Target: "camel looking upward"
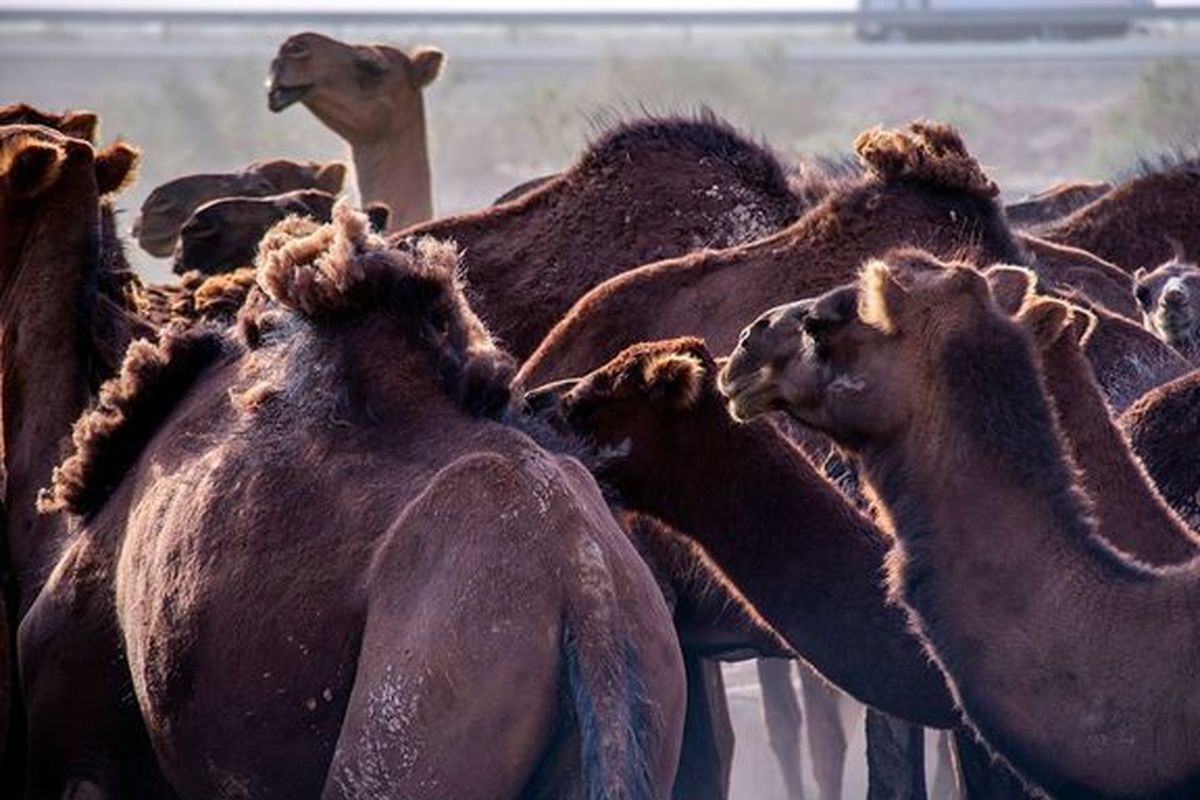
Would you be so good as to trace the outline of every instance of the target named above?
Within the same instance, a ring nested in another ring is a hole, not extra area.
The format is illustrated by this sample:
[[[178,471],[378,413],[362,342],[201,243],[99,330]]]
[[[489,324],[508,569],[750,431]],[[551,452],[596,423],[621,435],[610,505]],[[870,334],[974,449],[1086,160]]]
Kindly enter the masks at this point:
[[[405,51],[386,45],[349,45],[316,33],[306,32],[289,37],[280,47],[270,67],[268,106],[275,113],[301,101],[319,120],[350,144],[362,205],[381,201],[391,209],[390,229],[400,229],[432,217],[433,211],[423,92],[439,75],[444,57],[439,49],[422,45]]]
[[[787,407],[792,414],[856,452],[897,536],[889,581],[948,679],[971,724],[1022,773],[1057,797],[1119,798],[1194,798],[1200,786],[1200,757],[1193,746],[1200,731],[1200,691],[1194,681],[1194,656],[1200,635],[1193,611],[1200,599],[1200,561],[1160,570],[1132,561],[1100,539],[1049,403],[1029,336],[994,304],[984,277],[965,266],[907,276],[888,262],[869,262],[859,282],[858,314],[843,324],[805,324],[805,342],[780,372],[788,374]],[[1069,306],[1042,299],[1058,308],[1044,310],[1041,329],[1072,324]],[[739,392],[733,392],[732,409],[743,408]]]

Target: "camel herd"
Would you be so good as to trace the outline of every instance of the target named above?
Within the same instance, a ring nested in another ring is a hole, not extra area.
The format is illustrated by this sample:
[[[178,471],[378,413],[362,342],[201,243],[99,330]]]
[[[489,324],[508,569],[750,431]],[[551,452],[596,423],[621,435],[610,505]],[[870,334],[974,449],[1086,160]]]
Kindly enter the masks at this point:
[[[605,132],[562,172],[529,180],[486,209],[435,219],[422,91],[438,78],[445,57],[434,47],[355,46],[307,32],[284,41],[271,65],[266,101],[273,112],[301,103],[350,145],[362,212],[342,200],[344,165],[269,159],[226,173],[182,176],[153,190],[131,226],[138,246],[174,261],[175,279],[150,284],[129,269],[115,208],[140,158],[129,142],[100,145],[95,113],[0,106],[0,371],[4,498],[0,577],[0,796],[38,798],[727,798],[733,741],[718,662],[758,658],[770,735],[792,800],[803,796],[791,663],[800,661],[812,760],[822,800],[839,799],[846,746],[835,688],[865,706],[871,797],[926,797],[922,729],[941,730],[939,798],[1200,798],[1200,445],[1200,161],[1186,153],[1142,164],[1121,182],[1061,184],[1010,205],[952,126],[928,120],[859,134],[850,157],[785,160],[714,116],[629,119]]]

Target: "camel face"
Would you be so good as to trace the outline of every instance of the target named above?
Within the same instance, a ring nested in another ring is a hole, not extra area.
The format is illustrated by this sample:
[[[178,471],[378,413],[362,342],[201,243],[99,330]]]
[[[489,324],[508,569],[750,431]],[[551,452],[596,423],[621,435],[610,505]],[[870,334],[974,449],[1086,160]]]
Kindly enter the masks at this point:
[[[223,197],[244,196],[264,196],[276,193],[273,184],[257,174],[198,174],[178,178],[156,188],[148,195],[132,225],[132,233],[145,251],[157,257],[168,257],[172,255],[180,229],[195,209],[208,201]]]
[[[1200,266],[1174,259],[1149,272],[1139,269],[1135,275],[1137,283],[1136,296],[1143,315],[1144,327],[1194,361],[1200,358]]]
[[[253,262],[259,242],[271,227],[290,215],[297,215],[323,222],[330,220],[335,197],[325,192],[309,190],[262,198],[230,197],[211,201],[198,208],[181,228],[175,251],[174,270],[178,275],[193,270],[210,275],[249,265]]]
[[[300,33],[282,43],[271,65],[267,86],[269,108],[277,113],[300,101],[326,125],[353,144],[376,140],[391,133],[397,123],[420,113],[420,93],[439,73],[443,57],[439,50],[422,47],[406,52],[387,45],[350,45],[316,33]]]
[[[620,459],[622,482],[638,486],[636,476],[659,469],[658,459],[670,445],[670,438],[686,436],[684,413],[696,410],[707,390],[711,394],[716,365],[700,340],[686,338],[630,346],[604,365],[581,378],[552,382],[525,395],[530,409],[562,431],[585,438],[601,459],[600,471],[608,461]]]

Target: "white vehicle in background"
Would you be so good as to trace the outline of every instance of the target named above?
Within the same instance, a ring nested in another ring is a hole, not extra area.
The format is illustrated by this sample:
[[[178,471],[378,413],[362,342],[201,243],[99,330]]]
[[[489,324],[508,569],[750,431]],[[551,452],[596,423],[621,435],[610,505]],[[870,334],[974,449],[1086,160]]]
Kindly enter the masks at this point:
[[[976,39],[1055,38],[1092,38],[1127,35],[1140,12],[1153,7],[1153,0],[858,0],[858,11],[878,15],[865,17],[856,27],[859,38],[870,41],[912,39],[924,40],[965,38]]]

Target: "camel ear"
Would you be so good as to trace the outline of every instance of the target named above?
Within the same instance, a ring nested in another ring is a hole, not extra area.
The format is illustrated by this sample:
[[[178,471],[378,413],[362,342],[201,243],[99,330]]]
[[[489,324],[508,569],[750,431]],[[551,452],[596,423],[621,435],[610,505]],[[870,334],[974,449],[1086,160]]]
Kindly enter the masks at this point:
[[[140,154],[138,150],[127,143],[118,141],[97,153],[95,161],[95,171],[99,195],[104,196],[122,190],[134,181]]]
[[[321,166],[317,170],[314,182],[314,188],[336,195],[343,189],[346,173],[346,166],[340,162],[331,162]]]
[[[440,49],[430,46],[419,46],[412,49],[407,53],[410,63],[410,73],[414,87],[421,90],[439,77],[444,60],[444,54]]]
[[[674,623],[681,646],[705,656],[732,660],[750,657],[794,657],[794,651],[730,582],[699,545],[655,518],[625,512],[618,520],[655,576],[673,612]]]
[[[865,264],[860,274],[860,291],[858,295],[858,316],[865,323],[876,327],[885,332],[890,333],[896,330],[895,322],[901,314],[908,297],[908,291],[898,283],[887,264],[883,261],[872,259]]]
[[[1146,269],[1142,267],[1138,267],[1133,274],[1133,280],[1135,284],[1140,283],[1146,276],[1148,274]]]
[[[1004,265],[990,267],[985,273],[995,302],[1009,316],[1016,314],[1034,293],[1037,278],[1030,270],[1020,267]]]
[[[365,210],[372,232],[381,234],[386,230],[390,215],[390,208],[386,204],[377,202],[368,204]]]
[[[642,372],[643,381],[651,397],[666,403],[669,407],[682,410],[692,407],[700,397],[706,372],[705,366],[698,357],[689,353],[677,353],[673,352],[659,355],[650,359],[643,365]]]
[[[64,149],[56,144],[30,141],[10,157],[7,164],[3,166],[3,178],[12,194],[23,197],[33,197],[47,190],[58,178],[62,164],[66,156]]]
[[[1064,302],[1053,298],[1037,297],[1026,304],[1017,315],[1017,321],[1031,333],[1039,348],[1045,349],[1055,343],[1072,325],[1073,307]]]
[[[59,128],[64,134],[73,138],[81,139],[90,143],[94,143],[98,134],[99,120],[95,113],[87,111],[69,111],[64,115]]]

